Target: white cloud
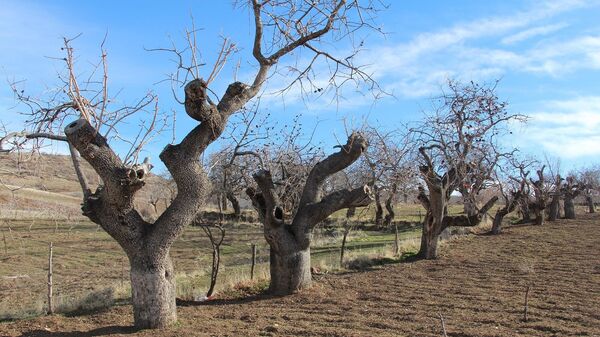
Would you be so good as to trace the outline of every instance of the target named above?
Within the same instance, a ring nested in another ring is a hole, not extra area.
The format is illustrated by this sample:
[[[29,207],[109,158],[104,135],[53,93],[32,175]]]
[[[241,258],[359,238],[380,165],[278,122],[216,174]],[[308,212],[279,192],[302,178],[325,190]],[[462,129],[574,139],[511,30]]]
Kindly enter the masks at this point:
[[[588,96],[559,101],[550,101],[543,103],[543,110],[529,114],[531,120],[525,129],[521,133],[519,142],[522,146],[534,149],[546,151],[553,155],[567,159],[574,159],[600,155],[600,149],[598,145],[600,141],[600,96]]]
[[[541,4],[537,3],[530,10],[518,12],[513,15],[486,18],[460,24],[434,32],[420,34],[410,41],[392,46],[385,46],[372,49],[363,58],[378,80],[397,95],[407,97],[423,97],[435,93],[447,78],[454,77],[463,80],[481,81],[500,77],[508,71],[534,73],[556,76],[582,69],[600,69],[600,36],[589,35],[572,37],[562,40],[552,39],[529,44],[529,48],[514,50],[502,45],[502,41],[514,41],[542,36],[566,27],[567,23],[544,25],[532,28],[526,28],[538,22],[552,18],[563,13],[588,6],[597,6],[599,2],[566,1],[550,1]],[[514,33],[515,29],[526,29],[520,32]],[[497,40],[490,44],[490,38]]]
[[[555,32],[569,26],[563,22],[558,24],[544,25],[527,29],[506,37],[500,41],[504,44],[512,44],[524,41],[533,37],[541,36],[549,34]]]

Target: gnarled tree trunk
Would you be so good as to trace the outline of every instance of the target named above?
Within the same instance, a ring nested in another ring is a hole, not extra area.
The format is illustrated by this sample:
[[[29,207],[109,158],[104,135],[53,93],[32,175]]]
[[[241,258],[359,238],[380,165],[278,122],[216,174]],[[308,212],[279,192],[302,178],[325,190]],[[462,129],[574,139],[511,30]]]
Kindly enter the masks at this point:
[[[575,209],[574,198],[572,194],[570,193],[566,193],[564,197],[564,217],[567,219],[574,219],[576,218]]]
[[[394,182],[392,185],[390,192],[387,199],[386,198],[385,206],[387,213],[384,219],[384,226],[388,229],[395,217],[394,207],[393,203],[397,193],[397,184]]]
[[[227,192],[226,196],[227,198],[231,203],[233,208],[234,214],[236,218],[239,218],[241,214],[241,210],[240,206],[239,201],[233,192]]]
[[[566,178],[566,183],[563,189],[564,199],[564,215],[566,219],[575,219],[576,217],[574,199],[580,194],[582,190],[582,186],[576,183],[575,179],[572,175]]]
[[[591,195],[587,195],[585,198],[587,206],[588,206],[588,212],[591,213],[595,213],[595,207],[592,196]]]
[[[557,175],[556,178],[554,190],[550,204],[548,208],[547,213],[548,221],[555,221],[558,219],[559,215],[560,202],[561,192],[560,186],[561,182],[561,178],[560,175]]]
[[[381,193],[379,187],[375,184],[373,187],[375,199],[375,224],[377,229],[381,229],[383,224],[383,208],[381,202]]]
[[[366,141],[359,133],[353,133],[339,152],[331,155],[315,165],[307,178],[297,210],[291,222],[284,219],[284,211],[272,180],[271,172],[264,170],[257,172],[253,177],[257,183],[259,191],[249,187],[246,191],[258,213],[264,225],[264,236],[270,247],[270,267],[271,279],[269,288],[272,293],[280,295],[290,294],[311,285],[310,261],[310,251],[311,235],[313,228],[337,210],[368,205],[373,199],[373,194],[367,185],[351,190],[338,190],[326,196],[322,197],[322,188],[325,180],[331,175],[344,169],[359,158],[368,145]]]
[[[505,203],[504,207],[498,209],[494,217],[492,227],[490,233],[496,235],[501,233],[503,220],[506,215],[514,211],[520,201],[523,197],[525,186],[526,181],[523,179],[519,188],[519,189],[510,193],[510,197],[503,193],[505,199]]]
[[[311,274],[310,240],[305,239],[298,243],[294,238],[289,237],[285,239],[281,238],[281,242],[276,242],[272,240],[268,241],[270,248],[270,273],[271,279],[269,289],[272,294],[281,295],[291,294],[302,289],[310,287],[312,281]]]
[[[167,326],[177,319],[175,303],[176,294],[175,279],[175,275],[170,257],[168,255],[164,257],[160,258],[155,255],[147,254],[150,256],[130,257],[130,261],[131,269],[130,273],[132,290],[132,303],[134,311],[134,319],[137,326],[150,328]]]

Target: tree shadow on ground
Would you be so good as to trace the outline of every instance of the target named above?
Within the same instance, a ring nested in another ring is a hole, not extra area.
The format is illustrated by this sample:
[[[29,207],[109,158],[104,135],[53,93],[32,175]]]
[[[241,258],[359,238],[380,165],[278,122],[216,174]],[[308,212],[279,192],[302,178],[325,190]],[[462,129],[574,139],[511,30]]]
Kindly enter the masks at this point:
[[[51,331],[39,329],[29,331],[24,333],[19,337],[88,337],[103,336],[113,334],[131,334],[139,331],[140,330],[132,326],[115,326],[110,326],[98,328],[87,331],[73,331],[67,332]]]

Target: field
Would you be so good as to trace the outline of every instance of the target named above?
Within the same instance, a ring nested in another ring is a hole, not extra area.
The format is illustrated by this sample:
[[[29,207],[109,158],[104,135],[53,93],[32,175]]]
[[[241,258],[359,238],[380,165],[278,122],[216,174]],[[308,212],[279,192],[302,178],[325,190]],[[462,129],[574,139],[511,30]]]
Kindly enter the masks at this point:
[[[318,276],[314,287],[293,296],[274,298],[263,295],[232,295],[197,306],[179,306],[179,323],[174,327],[160,332],[162,336],[436,336],[442,336],[441,316],[449,336],[600,336],[600,215],[581,214],[579,220],[563,220],[540,227],[510,226],[501,236],[471,235],[452,240],[443,245],[440,260],[390,264],[359,272],[348,272]],[[129,327],[132,321],[130,305],[122,305],[105,311],[77,317],[53,316],[0,324],[1,336],[81,336],[120,335],[153,336],[156,331],[134,331]],[[528,302],[528,321],[523,320],[526,287],[530,287]]]
[[[128,260],[116,243],[103,231],[95,225],[85,221],[64,222],[58,221],[54,223],[41,220],[3,220],[3,246],[0,255],[0,294],[0,319],[22,318],[43,313],[46,307],[46,284],[48,257],[48,243],[53,241],[53,277],[55,301],[59,311],[65,312],[97,306],[108,305],[116,299],[129,297],[128,281],[129,275]],[[259,224],[237,224],[227,226],[225,239],[222,249],[222,266],[217,290],[250,278],[251,244],[257,244],[257,278],[267,276],[268,249]],[[201,296],[208,287],[211,263],[210,244],[202,230],[196,227],[189,227],[171,251],[178,277],[178,296],[188,299]],[[315,237],[315,246],[312,252],[314,265],[323,269],[339,269],[339,250],[341,239],[339,229],[320,230]],[[394,234],[372,231],[352,232],[348,246],[348,257],[363,254],[389,251],[394,239]],[[400,239],[414,238],[419,235],[415,228],[405,228]],[[107,298],[103,301],[94,301],[93,297]]]

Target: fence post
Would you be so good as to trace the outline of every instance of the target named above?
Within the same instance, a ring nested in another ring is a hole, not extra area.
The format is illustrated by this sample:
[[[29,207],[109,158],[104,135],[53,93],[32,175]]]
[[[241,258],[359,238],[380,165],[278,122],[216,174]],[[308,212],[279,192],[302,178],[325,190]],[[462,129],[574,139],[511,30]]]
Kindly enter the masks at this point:
[[[256,244],[252,244],[252,256],[251,273],[251,280],[255,279],[254,278],[254,274],[256,261]]]
[[[3,236],[3,240],[4,244],[5,255],[8,255],[8,251],[6,237],[5,232],[6,232],[3,228],[2,232]]]
[[[121,259],[121,287],[125,286],[124,285],[125,275],[125,273],[124,259],[122,256]]]
[[[53,301],[53,295],[52,297],[53,291],[53,244],[51,241],[49,244],[48,272],[48,283],[47,281],[48,289],[48,314],[53,314],[54,312]]]

